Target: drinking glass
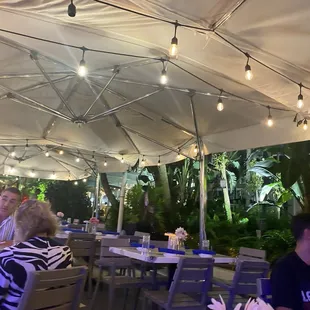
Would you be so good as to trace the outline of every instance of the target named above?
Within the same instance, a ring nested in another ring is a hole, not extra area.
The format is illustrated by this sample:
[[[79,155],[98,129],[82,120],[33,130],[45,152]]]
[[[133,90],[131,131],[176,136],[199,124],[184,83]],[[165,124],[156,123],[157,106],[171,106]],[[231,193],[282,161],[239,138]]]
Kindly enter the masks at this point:
[[[143,254],[147,254],[149,252],[150,244],[150,236],[148,235],[144,235],[142,239],[142,252]]]
[[[210,240],[202,240],[202,250],[210,250]]]

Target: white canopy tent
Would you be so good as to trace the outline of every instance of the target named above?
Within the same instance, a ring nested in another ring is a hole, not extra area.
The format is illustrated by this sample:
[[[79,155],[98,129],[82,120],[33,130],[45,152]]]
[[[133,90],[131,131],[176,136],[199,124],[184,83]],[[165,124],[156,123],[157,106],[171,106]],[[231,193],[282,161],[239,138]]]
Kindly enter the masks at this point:
[[[309,33],[308,17],[310,12],[310,3],[306,0],[260,0],[216,0],[206,1],[132,0],[106,1],[115,5],[162,19],[158,20],[126,11],[99,1],[74,0],[78,12],[74,18],[68,17],[67,12],[69,1],[27,0],[1,1],[0,10],[2,25],[0,31],[0,99],[0,139],[35,139],[37,144],[46,145],[47,141],[64,145],[71,148],[79,148],[121,159],[132,165],[139,159],[149,165],[172,162],[182,158],[195,156],[194,148],[197,143],[207,153],[226,151],[308,140],[310,134],[293,124],[294,115],[303,123],[308,117],[308,99],[310,83],[308,53],[310,43],[305,34]],[[174,34],[174,21],[178,20],[177,36],[179,43],[179,58],[166,61],[170,42]],[[82,57],[83,46],[88,72],[87,78],[81,80],[75,72]],[[254,77],[250,82],[244,79],[244,70],[248,56]],[[164,64],[167,68],[168,82],[164,88],[158,81]],[[305,105],[301,110],[296,107],[297,97],[300,93],[299,82],[303,85],[301,89]],[[269,110],[274,122],[273,128],[265,126]],[[220,95],[225,109],[220,113],[216,107]],[[201,210],[205,207],[201,196]]]

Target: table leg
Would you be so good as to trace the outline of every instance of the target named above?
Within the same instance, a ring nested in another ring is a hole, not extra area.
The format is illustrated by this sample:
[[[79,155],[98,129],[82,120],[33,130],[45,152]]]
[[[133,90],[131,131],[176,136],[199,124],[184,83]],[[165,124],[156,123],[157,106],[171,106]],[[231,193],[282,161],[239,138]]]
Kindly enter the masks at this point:
[[[177,264],[169,264],[168,267],[168,279],[167,290],[169,290],[174,277],[175,271],[177,267]]]

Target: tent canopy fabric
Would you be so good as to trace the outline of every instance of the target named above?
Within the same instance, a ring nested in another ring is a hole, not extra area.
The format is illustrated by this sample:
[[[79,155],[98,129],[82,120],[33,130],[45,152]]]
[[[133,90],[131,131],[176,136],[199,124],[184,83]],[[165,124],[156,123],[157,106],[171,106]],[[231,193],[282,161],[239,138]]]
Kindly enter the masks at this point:
[[[160,58],[166,57],[174,31],[174,25],[134,14],[94,1],[76,0],[77,15],[73,18],[67,16],[68,1],[28,0],[1,1],[0,58],[0,139],[34,139],[38,145],[46,145],[48,141],[69,147],[82,149],[125,160],[131,166],[144,157],[147,165],[172,162],[182,158],[195,156],[196,134],[191,107],[191,99],[195,110],[199,137],[204,141],[204,154],[308,140],[310,134],[293,124],[294,115],[298,112],[298,119],[308,119],[309,89],[302,88],[305,105],[300,111],[296,106],[299,89],[298,82],[310,87],[309,62],[308,52],[310,43],[306,36],[310,29],[308,18],[310,11],[309,1],[303,0],[245,1],[213,0],[209,1],[131,0],[107,1],[114,4],[167,20],[210,29],[206,31],[178,27],[179,55],[177,59],[167,63],[168,84],[164,87],[160,86],[159,80],[163,65]],[[79,78],[76,73],[82,54],[81,50],[8,33],[3,30],[20,33],[86,48],[128,54],[132,56],[85,51],[85,59],[88,69],[88,76],[84,79]],[[254,77],[250,82],[244,79],[247,57],[229,44],[225,39],[253,57],[291,79],[293,82],[250,59]],[[266,126],[269,106],[275,124],[271,129]],[[222,88],[223,111],[219,112],[215,107]]]

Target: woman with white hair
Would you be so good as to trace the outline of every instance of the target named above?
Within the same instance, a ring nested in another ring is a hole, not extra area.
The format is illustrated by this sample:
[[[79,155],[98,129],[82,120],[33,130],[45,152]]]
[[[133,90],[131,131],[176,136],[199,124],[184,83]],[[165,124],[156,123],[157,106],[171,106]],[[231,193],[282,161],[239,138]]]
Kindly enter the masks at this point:
[[[14,236],[15,245],[3,249],[0,253],[0,309],[17,309],[18,304],[23,293],[27,277],[27,273],[31,271],[36,271],[56,269],[67,268],[72,266],[72,255],[69,247],[61,245],[51,238],[55,235],[57,228],[57,218],[52,212],[49,204],[35,200],[28,200],[22,204],[16,212],[15,217],[15,238]]]

